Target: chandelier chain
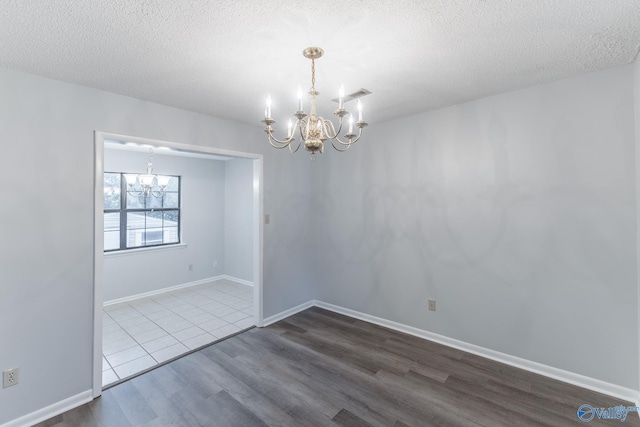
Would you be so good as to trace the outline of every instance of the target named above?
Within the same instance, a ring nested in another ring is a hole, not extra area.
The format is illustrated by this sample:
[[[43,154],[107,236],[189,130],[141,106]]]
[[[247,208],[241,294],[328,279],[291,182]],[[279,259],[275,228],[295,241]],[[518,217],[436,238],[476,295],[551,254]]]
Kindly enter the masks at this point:
[[[312,82],[311,91],[314,92],[315,92],[315,59],[312,58],[312,68],[311,66],[312,72]]]

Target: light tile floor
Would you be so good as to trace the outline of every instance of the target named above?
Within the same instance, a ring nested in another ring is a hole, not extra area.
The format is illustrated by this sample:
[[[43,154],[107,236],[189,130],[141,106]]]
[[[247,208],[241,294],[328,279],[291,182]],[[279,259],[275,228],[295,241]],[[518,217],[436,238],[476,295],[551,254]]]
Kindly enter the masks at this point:
[[[103,387],[184,353],[215,341],[254,325],[253,314],[253,288],[228,280],[220,280],[208,283],[168,292],[123,303],[105,306],[103,316]]]

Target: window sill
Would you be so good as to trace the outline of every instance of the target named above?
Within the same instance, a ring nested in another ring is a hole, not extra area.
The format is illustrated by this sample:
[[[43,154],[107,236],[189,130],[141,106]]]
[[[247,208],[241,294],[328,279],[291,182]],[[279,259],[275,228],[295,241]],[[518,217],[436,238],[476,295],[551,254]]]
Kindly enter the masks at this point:
[[[187,247],[187,244],[181,242],[180,244],[161,246],[142,248],[129,249],[103,253],[105,257],[114,257],[130,255],[146,253],[153,252],[164,251],[178,249],[183,249]]]

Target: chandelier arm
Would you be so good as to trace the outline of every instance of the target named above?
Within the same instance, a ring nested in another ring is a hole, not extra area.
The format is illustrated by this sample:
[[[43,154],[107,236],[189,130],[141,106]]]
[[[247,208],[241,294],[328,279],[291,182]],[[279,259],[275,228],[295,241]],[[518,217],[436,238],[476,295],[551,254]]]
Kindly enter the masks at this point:
[[[340,130],[336,131],[333,123],[331,120],[320,117],[319,119],[323,124],[323,128],[325,131],[326,136],[330,139],[336,138],[338,135]],[[340,125],[339,130],[341,127],[341,122]]]
[[[271,146],[277,149],[280,149],[289,148],[290,152],[294,153],[298,150],[300,146],[302,141],[300,140],[297,145],[295,149],[292,148],[292,144],[291,143],[296,139],[292,138],[290,142],[280,145],[274,144],[274,143],[270,137],[268,139]]]
[[[360,138],[362,134],[362,131],[363,127],[359,127],[358,133],[355,139],[354,138],[352,142],[350,139],[350,144],[355,144]]]
[[[275,137],[271,129],[268,128],[264,130],[267,132],[270,143],[272,140],[279,144],[283,144],[285,146],[290,144],[294,139],[293,135],[292,135],[287,138],[283,140],[280,140]],[[270,144],[273,145],[273,144],[274,143]]]
[[[336,137],[342,131],[343,123],[343,118],[341,115],[339,118],[339,126],[337,131],[336,132]]]
[[[303,121],[299,118],[298,117],[296,124],[292,130],[291,137],[290,135],[290,140],[286,145],[291,153],[293,153],[297,152],[301,145],[303,140],[302,135],[302,128],[300,122]],[[294,137],[295,130],[295,126],[298,126],[301,137],[294,149],[293,148],[292,149],[293,145],[292,143],[296,140]]]
[[[144,190],[143,189],[137,190],[133,189],[129,190],[128,188],[127,193],[133,197],[138,197],[144,194]]]
[[[280,145],[274,142],[270,135],[267,135],[268,142],[269,142],[272,147],[277,148],[279,149],[284,148],[288,145],[286,144]]]
[[[360,128],[356,137],[354,138],[348,138],[350,139],[346,142],[341,141],[338,136],[331,141],[335,140],[339,143],[344,146],[350,146],[356,143],[360,138],[362,134],[362,128]]]
[[[302,140],[306,139],[305,138],[304,131],[307,125],[307,120],[303,119],[298,119],[297,122],[297,124],[299,131],[301,139]]]
[[[326,134],[332,142],[332,145],[336,148],[334,141],[339,143],[340,145],[348,147],[358,141],[362,133],[362,127],[360,127],[357,137],[354,139],[351,138],[347,141],[342,141],[339,136],[341,130],[342,124],[342,117],[340,117],[340,127],[336,133],[333,123],[329,120],[322,119],[323,121],[328,122],[331,128],[335,135]]]
[[[335,138],[339,135],[342,130],[343,124],[343,115],[338,115],[339,121],[338,125],[338,129],[336,131],[332,121],[328,119],[325,121],[328,121],[330,123],[332,131],[333,131],[335,136],[331,136],[329,135],[330,138]]]
[[[347,143],[343,143],[335,138],[331,138],[333,139],[330,139],[332,147],[336,150],[340,152],[342,152],[346,151],[350,148],[352,144]],[[334,141],[336,141],[336,139],[342,145],[336,145]]]
[[[271,146],[277,149],[282,149],[287,147],[291,144],[289,144],[278,145],[272,141],[271,137],[268,137],[268,140]]]
[[[348,141],[344,141],[340,140],[339,135],[337,135],[333,138],[331,138],[332,144],[333,146],[333,141],[335,141],[339,143],[340,145],[345,146],[350,146],[354,144],[359,139],[361,132],[360,130],[360,132],[355,140],[352,140],[351,137]]]
[[[290,152],[293,153],[297,152],[301,145],[302,141],[301,139],[296,146],[296,148],[294,149],[292,149],[292,144],[289,144],[288,147]]]
[[[270,125],[276,122],[268,123],[268,124],[264,131],[267,133],[270,144],[275,148],[284,148],[290,145],[295,139],[294,134],[296,125],[299,129],[301,138],[304,139],[303,132],[303,124],[306,123],[302,118],[302,113],[300,116],[296,116],[296,122],[293,126],[292,131],[290,136],[285,139],[281,140],[274,136],[273,129]],[[279,146],[277,144],[280,144],[283,146]],[[273,142],[277,143],[275,145]]]
[[[275,144],[271,144],[272,147],[278,149],[283,149],[289,147],[289,145],[279,146],[273,145]]]

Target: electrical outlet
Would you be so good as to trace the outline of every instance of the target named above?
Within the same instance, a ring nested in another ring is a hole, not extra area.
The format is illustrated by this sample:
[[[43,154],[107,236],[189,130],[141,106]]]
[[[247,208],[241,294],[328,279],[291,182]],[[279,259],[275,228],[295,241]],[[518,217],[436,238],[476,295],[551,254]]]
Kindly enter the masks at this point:
[[[188,267],[189,271],[192,271],[193,269],[193,264],[189,264]]]
[[[265,214],[264,217],[264,224],[270,224],[270,216],[269,214]]]
[[[218,261],[216,260],[214,260],[213,265],[214,268],[218,268]]]
[[[436,300],[431,299],[429,300],[428,301],[428,310],[431,311],[436,311]]]
[[[3,388],[6,388],[18,384],[19,380],[19,368],[14,368],[4,371],[3,372]]]

